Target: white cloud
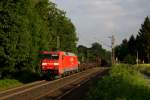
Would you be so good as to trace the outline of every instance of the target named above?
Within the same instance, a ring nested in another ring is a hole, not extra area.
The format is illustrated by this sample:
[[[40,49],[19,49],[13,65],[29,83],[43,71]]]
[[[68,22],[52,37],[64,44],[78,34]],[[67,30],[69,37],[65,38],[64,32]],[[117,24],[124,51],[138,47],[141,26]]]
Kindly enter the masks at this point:
[[[79,36],[79,44],[89,44],[95,41],[94,37],[98,37],[99,39],[107,44],[109,44],[108,39],[107,40],[108,35],[115,34],[117,39],[117,44],[121,42],[122,39],[127,38],[132,34],[136,34],[145,17],[149,15],[150,15],[150,8],[149,3],[150,5],[150,0],[53,0],[57,5],[58,3],[58,7],[66,11],[67,12],[67,16],[71,18],[71,19],[75,25]]]

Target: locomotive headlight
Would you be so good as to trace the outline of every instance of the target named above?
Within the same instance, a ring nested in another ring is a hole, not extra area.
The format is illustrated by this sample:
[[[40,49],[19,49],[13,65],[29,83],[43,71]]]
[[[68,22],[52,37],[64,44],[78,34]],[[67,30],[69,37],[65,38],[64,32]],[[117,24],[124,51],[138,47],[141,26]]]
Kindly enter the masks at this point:
[[[48,64],[46,63],[42,63],[43,66]]]
[[[55,66],[59,65],[59,63],[54,63]]]

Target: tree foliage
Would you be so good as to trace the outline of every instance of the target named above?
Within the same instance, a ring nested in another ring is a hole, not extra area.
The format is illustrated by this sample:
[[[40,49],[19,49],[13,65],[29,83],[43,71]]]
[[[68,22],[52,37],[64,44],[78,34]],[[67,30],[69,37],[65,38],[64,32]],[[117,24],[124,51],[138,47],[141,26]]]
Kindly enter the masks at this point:
[[[149,17],[146,17],[144,23],[142,24],[137,36],[136,35],[136,39],[132,34],[128,41],[126,40],[127,39],[123,40],[122,44],[121,44],[115,48],[116,58],[117,56],[119,60],[124,62],[133,64],[136,63],[136,58],[138,53],[138,55],[139,61],[142,62],[150,63],[150,21]]]
[[[78,47],[78,55],[81,62],[97,62],[102,65],[105,63],[105,65],[111,64],[110,63],[110,52],[105,50],[105,49],[102,48],[101,44],[100,44],[96,42],[95,43],[94,42],[90,48],[80,45]]]
[[[143,49],[139,52],[141,55],[141,57],[143,53],[144,55],[143,56],[143,60],[147,61],[145,62],[150,62],[150,21],[149,17],[146,17],[145,22],[144,20],[144,24],[142,24],[141,28],[138,34],[139,39],[138,37],[139,40],[138,40],[141,45],[137,48],[141,48]]]
[[[1,63],[0,69],[0,73],[3,77],[11,75],[12,73],[16,73],[20,72],[24,70],[29,70],[33,72],[38,71],[39,67],[38,65],[39,63],[39,52],[42,50],[53,50],[56,48],[57,42],[57,37],[60,37],[60,50],[75,52],[76,52],[76,45],[77,39],[76,34],[76,30],[73,24],[70,19],[66,16],[64,11],[58,9],[54,3],[50,2],[48,1],[50,0],[1,0],[0,3],[0,65]]]

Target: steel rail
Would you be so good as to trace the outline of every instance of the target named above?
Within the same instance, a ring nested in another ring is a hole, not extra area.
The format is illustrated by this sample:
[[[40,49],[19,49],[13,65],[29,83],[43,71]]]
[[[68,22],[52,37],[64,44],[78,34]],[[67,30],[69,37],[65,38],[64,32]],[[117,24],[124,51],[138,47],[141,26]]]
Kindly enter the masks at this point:
[[[94,70],[94,68],[92,69],[94,72],[92,72],[91,73],[91,69],[85,70],[85,71],[74,74],[66,77],[62,78],[52,81],[43,81],[37,85],[33,85],[36,83],[37,83],[39,82],[32,83],[28,85],[25,86],[28,88],[22,87],[24,86],[20,87],[16,88],[16,89],[15,93],[11,93],[10,91],[14,91],[15,89],[8,90],[4,92],[1,93],[3,94],[7,94],[5,95],[1,95],[0,93],[0,100],[20,100],[20,99],[22,100],[37,99],[42,97],[48,94],[49,93],[55,92],[56,91],[61,88],[66,86],[79,80],[82,80],[88,76],[89,76],[97,72],[96,69],[95,72]],[[77,79],[76,78],[75,80],[76,76],[78,76]],[[66,82],[64,85],[65,80]],[[23,90],[20,89],[22,88]],[[18,92],[17,90],[18,88]],[[10,93],[12,94],[9,94]]]

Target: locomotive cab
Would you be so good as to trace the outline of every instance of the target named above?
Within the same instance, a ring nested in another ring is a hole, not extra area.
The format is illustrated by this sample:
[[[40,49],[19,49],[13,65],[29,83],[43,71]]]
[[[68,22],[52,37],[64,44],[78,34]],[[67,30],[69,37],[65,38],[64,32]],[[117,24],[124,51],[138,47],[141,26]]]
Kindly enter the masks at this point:
[[[43,74],[49,77],[60,77],[61,75],[65,75],[67,73],[71,73],[78,70],[78,59],[76,55],[75,54],[61,51],[52,52],[46,51],[43,52],[42,51],[40,55],[41,59],[41,70]]]
[[[48,74],[48,76],[53,76],[51,77],[58,75],[59,73],[59,59],[60,61],[59,57],[60,58],[58,53],[56,53],[44,52],[40,54],[41,62],[41,70],[44,75]]]

